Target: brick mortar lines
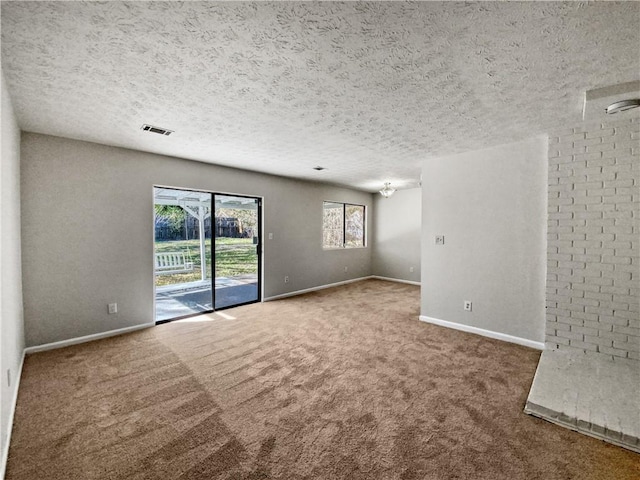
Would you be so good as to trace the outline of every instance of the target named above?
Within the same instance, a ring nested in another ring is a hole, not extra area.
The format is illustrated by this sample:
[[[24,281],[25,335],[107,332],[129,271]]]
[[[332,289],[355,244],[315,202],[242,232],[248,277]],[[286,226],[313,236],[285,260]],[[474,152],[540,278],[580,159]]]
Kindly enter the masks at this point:
[[[547,307],[546,340],[548,348],[574,348],[590,354],[605,355],[613,359],[620,358],[640,360],[640,210],[640,114],[627,119],[587,125],[554,133],[549,139],[547,282]]]

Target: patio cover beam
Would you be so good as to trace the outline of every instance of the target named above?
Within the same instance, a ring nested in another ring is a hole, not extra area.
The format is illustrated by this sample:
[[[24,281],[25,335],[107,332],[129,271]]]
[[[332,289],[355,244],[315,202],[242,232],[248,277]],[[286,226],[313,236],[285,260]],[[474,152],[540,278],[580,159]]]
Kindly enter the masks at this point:
[[[199,204],[196,210],[189,206],[181,206],[185,211],[192,216],[198,219],[199,223],[199,237],[200,245],[201,267],[201,278],[203,281],[207,279],[206,262],[206,254],[205,249],[206,245],[205,230],[205,219],[211,216],[211,211],[206,211],[204,202]]]

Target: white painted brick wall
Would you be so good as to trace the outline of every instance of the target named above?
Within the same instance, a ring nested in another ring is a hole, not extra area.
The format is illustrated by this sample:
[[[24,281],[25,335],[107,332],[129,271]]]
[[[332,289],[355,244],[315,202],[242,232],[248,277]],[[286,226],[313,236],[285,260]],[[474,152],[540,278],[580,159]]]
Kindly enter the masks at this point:
[[[548,233],[547,266],[547,307],[546,338],[547,348],[576,349],[592,354],[640,360],[640,115],[605,123],[589,124],[552,133],[549,138]]]

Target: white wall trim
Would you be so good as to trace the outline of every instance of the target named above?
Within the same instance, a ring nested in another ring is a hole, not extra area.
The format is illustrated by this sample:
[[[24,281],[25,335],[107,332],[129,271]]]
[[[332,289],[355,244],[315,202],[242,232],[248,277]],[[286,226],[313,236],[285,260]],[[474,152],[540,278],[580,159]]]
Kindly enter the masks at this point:
[[[309,288],[286,293],[268,297],[264,298],[263,301],[271,301],[289,297],[295,296],[320,290],[334,287],[346,284],[353,283],[373,278],[372,276],[367,276],[338,282]]]
[[[75,338],[29,347],[25,348],[25,354],[30,354],[38,352],[56,349],[100,339],[131,332],[142,329],[149,328],[155,326],[155,323],[146,323],[142,324],[108,331]]]
[[[544,350],[545,346],[544,342],[539,342],[498,332],[487,330],[480,328],[453,322],[438,319],[426,316],[420,315],[419,318],[422,321],[449,328],[476,334],[483,336],[500,340],[521,345],[539,350]]]
[[[318,286],[277,295],[264,298],[263,301],[271,301],[285,298],[300,295],[311,292],[334,287],[346,284],[353,283],[369,279],[376,279],[385,281],[389,281],[414,285],[420,286],[421,282],[417,282],[373,275],[361,277],[329,284]]]
[[[375,275],[372,275],[370,278],[381,280],[394,282],[408,284],[419,286],[421,286],[421,282],[407,280],[394,278]]]
[[[18,395],[21,377],[26,353],[23,351],[21,360],[15,379],[15,384],[12,401],[9,414],[7,421],[7,428],[6,443],[4,451],[2,453],[2,460],[0,466],[0,479],[4,479],[7,465],[9,449],[11,441],[12,430],[14,419],[15,411],[17,404]]]

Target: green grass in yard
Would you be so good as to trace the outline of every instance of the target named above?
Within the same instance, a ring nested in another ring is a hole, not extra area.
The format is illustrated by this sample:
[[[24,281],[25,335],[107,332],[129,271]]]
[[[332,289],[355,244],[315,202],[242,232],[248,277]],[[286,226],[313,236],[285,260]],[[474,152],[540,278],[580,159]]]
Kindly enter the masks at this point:
[[[256,248],[251,238],[232,238],[220,237],[216,240],[216,276],[231,277],[244,274],[257,273],[257,259]],[[194,263],[194,270],[186,273],[156,276],[156,286],[160,286],[197,281],[201,279],[200,266],[201,268],[200,245],[199,240],[171,241],[155,241],[155,253],[170,252],[184,252],[186,260]],[[205,250],[206,265],[210,269],[211,259],[211,242],[207,238]]]

